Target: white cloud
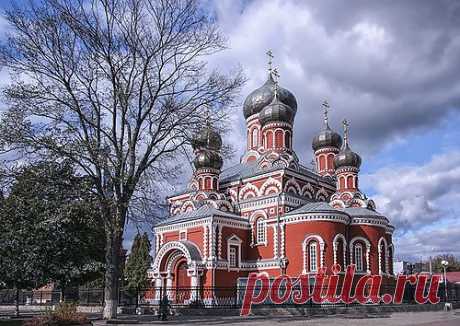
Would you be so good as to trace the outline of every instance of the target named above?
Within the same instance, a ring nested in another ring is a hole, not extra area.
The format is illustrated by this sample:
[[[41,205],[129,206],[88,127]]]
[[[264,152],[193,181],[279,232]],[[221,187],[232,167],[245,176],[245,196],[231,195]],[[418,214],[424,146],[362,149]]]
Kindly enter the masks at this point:
[[[230,49],[217,57],[215,64],[226,66],[241,62],[249,80],[242,93],[243,97],[263,83],[266,77],[266,49],[272,49],[275,55],[275,65],[280,67],[281,85],[291,90],[297,96],[299,107],[296,122],[294,139],[297,153],[304,162],[309,162],[312,153],[310,143],[314,133],[321,127],[320,104],[326,97],[332,105],[331,120],[337,130],[340,121],[346,116],[351,122],[351,132],[353,148],[366,156],[374,153],[384,146],[397,140],[418,128],[433,127],[452,109],[458,109],[460,101],[460,82],[457,77],[460,64],[460,37],[459,26],[452,21],[451,12],[455,12],[451,5],[439,6],[434,13],[430,2],[417,2],[417,12],[409,5],[388,6],[352,3],[346,5],[328,1],[260,0],[245,3],[241,1],[218,1],[215,6],[221,30],[228,36]],[[237,113],[241,129],[244,125],[241,109]],[[233,136],[243,144],[240,133]],[[428,12],[430,24],[426,24]],[[346,11],[346,16],[337,14]]]
[[[374,173],[361,176],[362,184],[365,188],[372,188],[375,192],[373,198],[377,204],[377,209],[386,215],[396,227],[396,247],[399,253],[404,256],[425,256],[435,253],[451,253],[460,255],[460,249],[457,245],[460,241],[460,209],[457,204],[460,199],[460,151],[453,151],[432,157],[430,162],[420,166],[395,166],[378,170]]]

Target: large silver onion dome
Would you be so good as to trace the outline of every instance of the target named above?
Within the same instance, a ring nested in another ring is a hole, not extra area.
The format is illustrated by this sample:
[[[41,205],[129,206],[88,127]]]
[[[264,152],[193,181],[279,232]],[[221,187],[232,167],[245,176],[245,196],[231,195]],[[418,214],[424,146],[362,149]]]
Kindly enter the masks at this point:
[[[275,82],[271,73],[268,78],[264,85],[250,93],[244,101],[243,110],[245,118],[247,118],[254,114],[259,113],[263,110],[262,109],[271,103],[274,97],[275,89]],[[297,109],[297,102],[295,96],[287,89],[283,88],[278,85],[278,96],[280,101],[291,108],[295,113]]]
[[[270,122],[286,122],[292,124],[296,113],[291,107],[281,102],[277,95],[271,102],[270,104],[263,108],[259,115],[259,121],[261,122],[262,126]]]
[[[193,162],[194,165],[196,169],[203,168],[213,168],[218,170],[221,169],[222,165],[223,165],[223,161],[221,157],[217,152],[206,150],[201,150],[196,156]]]
[[[192,140],[192,145],[193,149],[205,148],[217,151],[221,149],[222,145],[222,139],[219,133],[216,131],[208,124],[207,126],[198,132]]]
[[[349,147],[347,143],[345,143],[345,145],[335,157],[334,162],[335,169],[337,169],[341,167],[354,167],[359,169],[360,166],[362,161],[360,156],[356,153],[352,151]]]
[[[331,147],[340,148],[342,144],[342,137],[336,132],[331,129],[327,123],[324,128],[313,138],[312,145],[313,150],[316,151],[322,148]]]

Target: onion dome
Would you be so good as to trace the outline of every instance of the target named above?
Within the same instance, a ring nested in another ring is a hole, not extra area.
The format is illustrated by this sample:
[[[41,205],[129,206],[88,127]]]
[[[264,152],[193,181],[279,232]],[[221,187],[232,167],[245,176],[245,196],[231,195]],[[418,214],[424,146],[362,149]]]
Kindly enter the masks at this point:
[[[203,168],[213,168],[218,170],[221,169],[222,165],[223,165],[223,161],[221,157],[217,152],[206,150],[201,150],[196,156],[193,162],[194,165],[196,169]]]
[[[360,156],[356,153],[351,150],[348,143],[348,124],[345,119],[344,124],[344,143],[339,153],[335,156],[334,163],[335,169],[342,167],[354,167],[359,169],[362,161]]]
[[[267,80],[264,85],[250,93],[245,100],[243,107],[244,117],[247,118],[253,115],[261,112],[265,107],[271,103],[274,97],[275,91],[275,82],[271,73],[270,73]],[[278,85],[278,93],[279,101],[284,104],[289,106],[295,113],[297,109],[297,102],[295,96],[287,89],[283,88]]]
[[[261,121],[262,126],[270,122],[286,122],[292,124],[295,116],[296,111],[289,106],[285,104],[279,100],[278,96],[275,96],[269,105],[268,105],[260,112],[259,119],[260,123]]]
[[[222,139],[219,133],[212,128],[208,122],[207,126],[198,132],[192,140],[192,145],[193,149],[204,148],[219,151],[222,146]]]
[[[327,124],[326,127],[322,130],[313,138],[312,145],[313,150],[316,151],[322,148],[331,147],[340,148],[342,144],[342,139],[340,135],[334,131],[330,129],[330,128]]]
[[[346,147],[341,149],[339,153],[335,156],[334,163],[336,169],[347,166],[348,167],[352,167],[359,168],[361,164],[361,157],[356,153],[351,150],[348,145],[344,146]]]
[[[340,135],[329,127],[328,120],[328,114],[327,116],[329,106],[328,102],[324,101],[322,105],[324,109],[324,126],[322,130],[313,138],[312,145],[313,150],[316,151],[322,148],[333,147],[339,149],[342,145],[342,139]]]

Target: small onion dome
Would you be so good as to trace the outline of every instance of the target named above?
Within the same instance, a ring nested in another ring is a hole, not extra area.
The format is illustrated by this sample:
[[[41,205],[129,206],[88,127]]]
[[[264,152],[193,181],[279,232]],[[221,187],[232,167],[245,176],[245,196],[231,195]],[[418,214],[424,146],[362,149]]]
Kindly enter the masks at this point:
[[[247,97],[244,102],[243,109],[244,117],[247,118],[254,114],[260,113],[262,109],[271,103],[274,97],[275,91],[275,81],[270,73],[268,78],[264,85],[250,93]],[[297,102],[295,96],[288,90],[278,86],[278,95],[280,102],[281,102],[289,106],[295,113],[297,109]]]
[[[294,119],[296,111],[295,111],[289,106],[283,103],[279,100],[277,96],[276,96],[271,103],[264,108],[260,113],[259,118],[260,123],[261,122],[262,126],[270,122],[283,122],[292,123]]]
[[[341,148],[342,144],[342,137],[337,133],[331,129],[330,128],[328,124],[326,124],[324,128],[313,138],[312,145],[313,150],[316,151],[322,148],[330,147]]]
[[[201,150],[196,156],[193,162],[194,165],[196,169],[203,168],[213,168],[218,170],[221,169],[222,165],[223,165],[223,161],[221,157],[217,152],[206,150]]]
[[[345,145],[335,157],[334,161],[335,169],[337,169],[341,167],[352,167],[359,168],[361,164],[361,157],[350,149],[347,143]]]
[[[222,145],[222,139],[219,133],[213,129],[210,125],[208,125],[195,135],[195,136],[192,140],[192,145],[193,149],[205,148],[217,151],[221,149]]]

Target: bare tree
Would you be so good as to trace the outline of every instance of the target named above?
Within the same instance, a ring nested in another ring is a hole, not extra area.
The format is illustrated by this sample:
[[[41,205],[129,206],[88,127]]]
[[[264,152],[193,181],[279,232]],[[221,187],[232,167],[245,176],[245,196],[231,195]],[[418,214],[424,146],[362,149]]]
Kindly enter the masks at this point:
[[[3,151],[16,151],[30,158],[43,155],[69,159],[79,166],[80,170],[93,180],[107,237],[106,252],[105,297],[104,318],[116,318],[120,251],[128,208],[145,175],[160,172],[163,165],[174,158],[193,132],[202,124],[203,107],[211,108],[213,118],[225,120],[225,108],[232,104],[243,82],[242,74],[238,71],[231,77],[207,69],[206,57],[226,48],[225,43],[215,24],[197,0],[43,0],[30,2],[27,7],[15,8],[6,12],[6,17],[13,29],[7,43],[2,46],[0,58],[2,65],[12,72],[13,82],[3,91],[9,108],[3,117],[0,130]]]

